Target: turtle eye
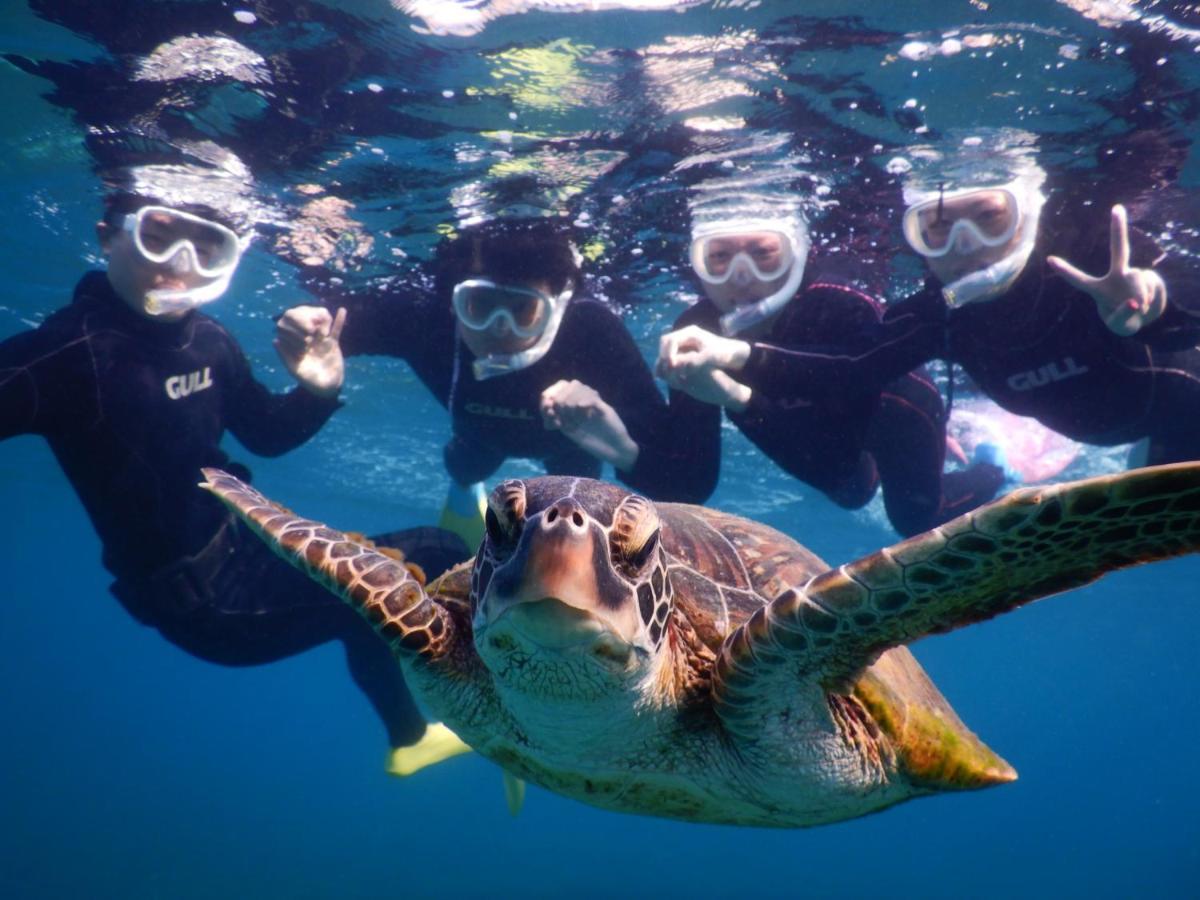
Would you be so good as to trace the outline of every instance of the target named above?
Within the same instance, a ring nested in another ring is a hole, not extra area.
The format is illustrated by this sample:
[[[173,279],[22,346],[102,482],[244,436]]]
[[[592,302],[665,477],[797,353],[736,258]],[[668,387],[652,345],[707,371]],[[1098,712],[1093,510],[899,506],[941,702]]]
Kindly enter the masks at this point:
[[[501,525],[498,518],[493,510],[489,507],[486,511],[485,516],[485,523],[487,532],[489,536],[494,543],[504,543],[508,538],[508,532]]]
[[[640,572],[649,562],[658,546],[660,537],[660,529],[655,529],[641,547],[628,553],[626,558],[631,569]]]
[[[485,516],[485,523],[488,535],[494,546],[504,546],[510,544],[520,537],[525,515],[525,484],[517,479],[501,483],[490,495]]]
[[[611,558],[614,564],[629,576],[635,578],[641,573],[654,554],[660,540],[660,522],[656,508],[649,500],[637,495],[629,495],[616,510],[610,535]]]

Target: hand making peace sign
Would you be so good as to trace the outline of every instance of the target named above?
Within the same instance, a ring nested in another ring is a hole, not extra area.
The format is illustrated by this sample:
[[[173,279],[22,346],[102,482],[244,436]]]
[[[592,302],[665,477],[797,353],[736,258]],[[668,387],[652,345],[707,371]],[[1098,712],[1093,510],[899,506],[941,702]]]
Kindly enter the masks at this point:
[[[1120,336],[1130,336],[1158,318],[1166,308],[1167,290],[1162,278],[1152,270],[1131,267],[1127,215],[1123,206],[1115,205],[1112,210],[1110,237],[1110,268],[1106,274],[1098,277],[1086,274],[1059,257],[1049,257],[1047,261],[1071,285],[1089,294],[1096,303],[1100,315],[1108,328]]]

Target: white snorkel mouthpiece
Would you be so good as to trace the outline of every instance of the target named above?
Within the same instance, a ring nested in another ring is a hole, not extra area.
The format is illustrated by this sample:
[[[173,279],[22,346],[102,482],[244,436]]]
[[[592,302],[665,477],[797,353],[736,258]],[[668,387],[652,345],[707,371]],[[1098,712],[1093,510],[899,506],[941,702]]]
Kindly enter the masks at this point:
[[[205,285],[183,290],[155,289],[146,292],[144,307],[148,314],[156,316],[170,315],[191,310],[216,300],[224,294],[228,288],[231,278],[231,273]]]

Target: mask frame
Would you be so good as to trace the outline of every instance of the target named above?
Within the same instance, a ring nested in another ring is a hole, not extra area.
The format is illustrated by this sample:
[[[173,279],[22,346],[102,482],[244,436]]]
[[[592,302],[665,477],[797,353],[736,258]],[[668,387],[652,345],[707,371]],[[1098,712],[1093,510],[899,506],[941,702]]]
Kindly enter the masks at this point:
[[[217,222],[183,211],[159,205],[148,205],[124,216],[122,228],[131,234],[136,249],[142,257],[152,264],[178,266],[177,260],[183,260],[182,273],[193,272],[205,278],[218,279],[232,274],[239,262],[242,252],[242,242],[233,230]],[[215,237],[213,258],[216,264],[205,264],[193,237],[182,236],[170,243],[164,250],[156,251],[147,247],[143,231],[145,218],[151,214],[164,216],[171,220],[211,232]]]
[[[1020,225],[1023,215],[1022,207],[1018,196],[1007,187],[965,188],[948,194],[940,192],[938,196],[911,205],[905,210],[902,226],[905,239],[914,251],[927,258],[939,258],[952,252],[967,254],[984,247],[1002,246],[1012,240]],[[961,199],[984,194],[997,194],[1003,196],[1010,212],[1009,222],[1001,232],[995,235],[988,235],[970,216],[964,215],[953,220],[943,245],[934,247],[926,239],[921,217],[934,209],[939,220],[944,219],[945,205]]]
[[[544,333],[553,310],[560,299],[539,290],[522,286],[502,284],[488,279],[468,279],[455,285],[452,294],[452,304],[456,318],[465,327],[478,332],[488,331],[498,319],[505,319],[511,332],[521,338],[537,337]],[[533,327],[521,326],[511,308],[502,302],[497,302],[481,319],[470,312],[470,294],[474,291],[489,291],[498,294],[508,294],[514,297],[535,300],[540,304],[536,316],[537,325]]]
[[[740,267],[748,269],[753,277],[763,283],[777,279],[787,272],[795,262],[796,256],[795,242],[789,234],[777,228],[762,228],[755,231],[734,228],[726,232],[715,231],[695,237],[691,243],[690,259],[693,270],[700,279],[708,284],[719,285],[726,284]],[[741,250],[734,254],[722,274],[713,274],[708,263],[708,247],[712,241],[747,236],[751,234],[769,234],[777,236],[783,249],[778,269],[768,272],[764,271],[747,251]]]

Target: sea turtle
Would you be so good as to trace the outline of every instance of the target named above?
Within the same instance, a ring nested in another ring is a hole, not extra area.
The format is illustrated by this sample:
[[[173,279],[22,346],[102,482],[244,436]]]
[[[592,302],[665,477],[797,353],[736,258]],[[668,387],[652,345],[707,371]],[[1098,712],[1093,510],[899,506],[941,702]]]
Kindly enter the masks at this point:
[[[1016,772],[967,730],[903,644],[1006,612],[1036,598],[1090,582],[1107,570],[1196,551],[1200,542],[1200,463],[1184,463],[1042,488],[1027,488],[922,535],[832,570],[788,536],[759,523],[698,506],[658,504],[611,484],[580,478],[544,477],[502,482],[490,495],[483,543],[475,558],[423,588],[404,566],[321,524],[301,519],[220,470],[205,470],[207,486],[283,554],[360,610],[392,647],[415,693],[471,746],[518,777],[603,808],[693,821],[791,827],[840,821],[935,791],[983,787],[1013,780]]]

